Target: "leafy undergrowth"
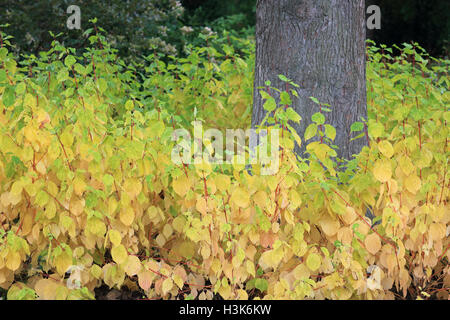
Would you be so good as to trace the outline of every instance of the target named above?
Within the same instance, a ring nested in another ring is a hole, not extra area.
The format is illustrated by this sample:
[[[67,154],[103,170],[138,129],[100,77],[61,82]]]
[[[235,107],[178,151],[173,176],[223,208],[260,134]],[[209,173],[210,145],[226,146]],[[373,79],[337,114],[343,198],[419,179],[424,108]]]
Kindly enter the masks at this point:
[[[281,129],[279,172],[272,175],[261,175],[261,165],[215,164],[176,164],[171,161],[171,153],[176,143],[171,138],[175,128],[190,127],[193,120],[203,121],[204,128],[247,128],[250,122],[254,56],[252,42],[244,42],[250,49],[240,56],[228,45],[194,48],[188,58],[165,63],[156,56],[148,56],[146,65],[125,65],[101,35],[90,35],[91,46],[79,57],[55,40],[50,51],[17,60],[8,52],[9,39],[2,33],[0,56],[0,284],[9,299],[92,299],[106,288],[136,293],[132,298],[164,299],[448,299],[450,279],[449,267],[448,148],[449,94],[448,61],[430,58],[416,45],[405,45],[400,56],[390,57],[390,48],[370,46],[368,50],[367,79],[369,120],[353,124],[352,131],[370,144],[342,168],[338,168],[333,144],[335,129],[326,124],[327,108],[319,108],[305,137],[299,137],[290,130],[290,123],[302,120],[288,104],[296,98],[292,91],[283,94],[283,105],[277,106],[266,93],[269,129]],[[302,160],[293,154],[294,142],[306,144],[308,152]]]

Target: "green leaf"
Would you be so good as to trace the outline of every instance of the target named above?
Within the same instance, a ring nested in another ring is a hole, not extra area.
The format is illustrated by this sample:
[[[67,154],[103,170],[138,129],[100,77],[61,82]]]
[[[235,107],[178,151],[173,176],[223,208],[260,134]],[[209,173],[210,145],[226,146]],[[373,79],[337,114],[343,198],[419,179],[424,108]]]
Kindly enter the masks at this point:
[[[364,124],[361,122],[354,122],[351,126],[351,132],[356,132],[360,131],[364,129]]]
[[[255,282],[255,287],[262,292],[266,291],[268,288],[268,283],[266,279],[258,278]]]
[[[325,123],[325,117],[322,113],[318,112],[312,115],[312,121],[319,125],[321,125]]]
[[[311,96],[310,98],[314,103],[319,104],[320,104],[320,103],[317,98]]]
[[[106,187],[107,186],[111,186],[114,182],[114,177],[109,174],[105,174],[102,179],[102,180]]]
[[[64,63],[65,65],[70,68],[70,67],[76,63],[76,60],[74,56],[70,55],[69,55],[65,58]]]
[[[289,82],[289,79],[283,75],[279,74],[281,75],[278,75],[279,79],[284,82]]]
[[[0,69],[0,81],[2,81],[6,80],[6,71],[4,69]]]
[[[286,114],[288,119],[297,123],[299,123],[301,120],[302,119],[300,115],[291,107],[289,107],[288,109],[287,107]]]
[[[14,87],[10,86],[7,86],[4,91],[2,97],[2,101],[5,107],[8,107],[14,104],[15,100],[15,92]]]
[[[291,105],[292,103],[290,96],[288,92],[283,91],[280,96],[282,106],[283,105]]]
[[[37,193],[35,200],[35,203],[41,207],[44,207],[47,203],[49,199],[49,196],[45,191],[41,190]]]
[[[276,103],[274,98],[272,97],[271,97],[264,103],[263,107],[266,111],[270,112],[276,109]]]

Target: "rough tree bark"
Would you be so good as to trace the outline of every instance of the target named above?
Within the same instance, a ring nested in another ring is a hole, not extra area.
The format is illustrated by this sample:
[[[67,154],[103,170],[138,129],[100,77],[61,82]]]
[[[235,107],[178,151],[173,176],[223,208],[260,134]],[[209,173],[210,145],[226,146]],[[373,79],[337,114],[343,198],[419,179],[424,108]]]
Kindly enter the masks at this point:
[[[293,98],[293,107],[303,118],[300,124],[293,126],[302,138],[306,128],[311,122],[311,116],[320,109],[309,97],[314,95],[320,102],[331,104],[332,112],[326,114],[326,122],[333,125],[337,132],[335,143],[339,148],[337,157],[351,159],[353,154],[357,154],[366,143],[365,139],[351,140],[350,126],[353,122],[360,121],[360,117],[366,118],[365,38],[366,32],[365,9],[364,0],[257,0],[256,45],[256,59],[254,89],[254,105],[252,117],[252,127],[260,124],[265,115],[262,98],[257,87],[264,86],[265,81],[270,80],[274,87],[285,89],[284,83],[279,80],[278,75],[283,74],[301,87],[296,89],[300,98]],[[301,148],[296,150],[300,155],[304,150],[304,142]]]

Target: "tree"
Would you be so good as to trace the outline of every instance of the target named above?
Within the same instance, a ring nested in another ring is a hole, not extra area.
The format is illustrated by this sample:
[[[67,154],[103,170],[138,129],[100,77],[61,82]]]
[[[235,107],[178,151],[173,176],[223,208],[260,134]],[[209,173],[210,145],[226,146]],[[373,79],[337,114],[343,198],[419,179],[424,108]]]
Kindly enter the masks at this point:
[[[300,97],[293,99],[293,108],[303,117],[300,125],[292,125],[302,138],[305,128],[311,123],[311,116],[321,108],[311,100],[311,95],[321,102],[331,104],[332,112],[325,114],[328,122],[336,128],[337,134],[334,142],[338,148],[337,153],[340,158],[351,159],[353,154],[357,154],[366,143],[365,139],[351,140],[352,135],[350,129],[353,122],[360,121],[362,117],[366,118],[365,39],[366,25],[364,0],[258,0],[256,11],[256,57],[254,91],[254,105],[252,117],[252,127],[260,124],[265,115],[263,103],[258,87],[264,86],[267,80],[271,81],[271,86],[286,90],[295,89]],[[278,78],[281,73],[301,87],[285,88],[285,83]],[[296,150],[300,155],[304,150],[304,144]]]

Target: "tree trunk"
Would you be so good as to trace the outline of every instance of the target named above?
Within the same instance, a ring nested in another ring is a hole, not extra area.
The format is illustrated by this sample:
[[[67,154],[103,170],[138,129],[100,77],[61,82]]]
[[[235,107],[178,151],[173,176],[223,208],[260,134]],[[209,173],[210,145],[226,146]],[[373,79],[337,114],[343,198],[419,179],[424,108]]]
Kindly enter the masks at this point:
[[[351,137],[350,127],[352,123],[366,117],[365,39],[366,28],[364,0],[257,0],[256,43],[256,60],[254,90],[254,105],[252,117],[252,127],[260,124],[265,115],[262,98],[257,87],[264,86],[265,81],[270,80],[273,87],[285,90],[285,84],[279,80],[278,74],[284,75],[299,85],[297,89],[300,99],[293,97],[293,108],[303,117],[300,125],[294,124],[295,131],[302,137],[306,128],[311,122],[311,116],[319,110],[319,106],[310,100],[310,96],[316,97],[320,102],[331,104],[332,113],[325,113],[326,122],[334,126],[337,132],[334,144],[338,146],[338,158],[351,159],[353,154],[357,154],[366,143],[365,139],[350,141]],[[305,144],[303,140],[301,148],[295,151],[300,154],[304,151]],[[270,92],[273,96],[276,92]]]

